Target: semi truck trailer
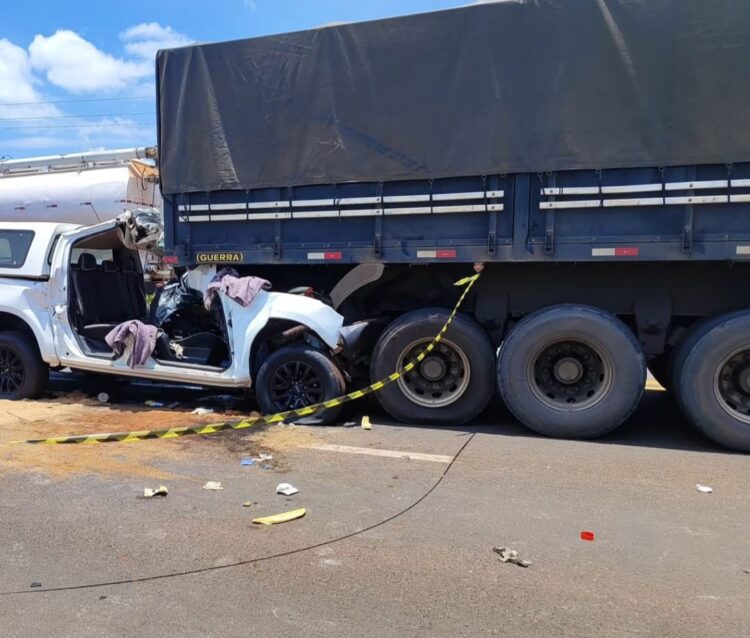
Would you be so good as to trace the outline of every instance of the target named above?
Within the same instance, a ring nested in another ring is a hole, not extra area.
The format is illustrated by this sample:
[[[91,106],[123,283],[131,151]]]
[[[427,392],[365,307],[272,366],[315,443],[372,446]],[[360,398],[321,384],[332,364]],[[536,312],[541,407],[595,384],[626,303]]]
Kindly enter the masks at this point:
[[[373,342],[349,377],[377,379],[396,370],[430,340],[457,298],[452,283],[478,263],[483,276],[444,343],[416,371],[378,393],[379,402],[394,418],[408,422],[456,424],[475,418],[498,394],[518,420],[538,433],[559,437],[597,437],[626,421],[642,397],[647,366],[675,397],[689,421],[727,448],[750,451],[750,132],[750,93],[746,65],[750,49],[750,4],[737,0],[585,1],[572,3],[518,0],[244,40],[161,51],[157,56],[158,127],[167,252],[177,265],[224,264],[267,278],[281,288],[305,284],[326,296],[347,322],[370,321]]]

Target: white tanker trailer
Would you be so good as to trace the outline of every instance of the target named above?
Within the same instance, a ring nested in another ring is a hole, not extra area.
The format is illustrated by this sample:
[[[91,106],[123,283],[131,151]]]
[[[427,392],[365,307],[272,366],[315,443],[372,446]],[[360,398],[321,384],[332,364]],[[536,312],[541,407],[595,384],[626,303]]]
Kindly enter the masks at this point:
[[[162,210],[161,195],[158,186],[158,170],[155,165],[157,154],[154,147],[137,148],[21,159],[0,160],[0,221],[49,221],[89,225],[111,220],[129,209],[140,207],[153,207]]]

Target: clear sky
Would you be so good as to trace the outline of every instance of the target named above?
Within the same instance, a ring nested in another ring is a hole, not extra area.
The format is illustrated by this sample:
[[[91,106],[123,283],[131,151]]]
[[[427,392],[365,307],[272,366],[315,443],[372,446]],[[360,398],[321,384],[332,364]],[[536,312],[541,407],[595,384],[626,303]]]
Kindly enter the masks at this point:
[[[153,95],[153,55],[158,48],[191,43],[227,40],[305,29],[330,23],[366,20],[442,9],[468,4],[472,0],[16,0],[6,0],[0,19],[0,156],[13,158],[101,149],[151,145],[155,143],[155,109]]]

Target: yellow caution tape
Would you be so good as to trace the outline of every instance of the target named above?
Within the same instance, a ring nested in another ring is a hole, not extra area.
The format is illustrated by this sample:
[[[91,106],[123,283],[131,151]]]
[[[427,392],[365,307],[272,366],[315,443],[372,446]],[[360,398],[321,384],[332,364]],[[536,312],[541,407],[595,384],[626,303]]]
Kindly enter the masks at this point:
[[[176,438],[187,435],[206,435],[221,431],[246,429],[261,424],[272,424],[279,423],[291,418],[309,416],[325,409],[336,407],[359,399],[378,391],[412,370],[428,355],[443,338],[468,294],[480,275],[479,273],[455,282],[454,286],[463,286],[464,290],[443,326],[438,333],[420,354],[402,368],[387,377],[360,389],[339,397],[301,408],[245,419],[235,422],[216,423],[212,424],[126,432],[83,434],[20,441],[15,443],[40,444],[89,444],[119,442],[131,442],[150,439]]]
[[[255,524],[272,525],[287,522],[305,516],[306,512],[306,508],[301,508],[299,509],[293,510],[265,517],[256,518],[251,521]]]

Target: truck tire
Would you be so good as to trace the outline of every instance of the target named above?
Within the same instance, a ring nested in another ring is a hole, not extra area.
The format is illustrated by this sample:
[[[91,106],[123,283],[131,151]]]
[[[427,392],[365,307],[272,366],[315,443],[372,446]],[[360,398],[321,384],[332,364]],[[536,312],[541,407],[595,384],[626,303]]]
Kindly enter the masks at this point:
[[[271,354],[260,367],[255,384],[256,397],[262,413],[266,415],[307,406],[341,396],[345,391],[345,382],[342,374],[330,358],[318,350],[307,345],[295,344],[280,348]],[[304,424],[323,425],[335,422],[341,411],[340,405],[310,416],[288,420]]]
[[[457,315],[443,339],[430,354],[412,371],[404,374],[395,382],[388,384],[376,395],[383,408],[394,418],[402,422],[434,424],[462,424],[474,418],[486,407],[494,392],[493,382],[495,358],[493,348],[488,336],[478,324],[465,316]],[[380,337],[374,349],[371,366],[372,381],[377,381],[387,377],[416,357],[433,339],[448,318],[449,312],[443,309],[424,309],[407,313],[391,323]]]
[[[0,399],[16,400],[30,398],[37,398],[44,392],[49,378],[49,368],[41,359],[36,343],[32,342],[30,338],[20,332],[0,332]]]
[[[750,452],[750,311],[739,311],[726,314],[698,325],[678,347],[672,370],[675,394],[679,405],[687,418],[695,427],[717,443],[730,449],[743,452]]]
[[[596,308],[576,305],[561,305],[543,309],[529,315],[515,326],[501,346],[497,369],[498,385],[501,396],[514,416],[525,425],[536,432],[547,436],[580,439],[600,436],[615,429],[633,412],[642,397],[646,378],[646,364],[640,345],[631,331],[617,317]]]

